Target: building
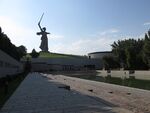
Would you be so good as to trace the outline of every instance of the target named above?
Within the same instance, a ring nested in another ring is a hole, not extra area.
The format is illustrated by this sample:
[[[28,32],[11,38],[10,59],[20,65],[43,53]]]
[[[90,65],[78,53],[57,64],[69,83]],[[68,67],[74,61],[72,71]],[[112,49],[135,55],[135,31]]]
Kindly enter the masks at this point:
[[[100,52],[96,52],[90,53],[88,55],[89,59],[93,59],[98,60],[101,62],[101,68],[99,69],[105,69],[104,62],[103,61],[103,57],[106,56],[113,56],[112,52],[110,51],[104,51]]]
[[[112,56],[112,52],[110,51],[104,51],[100,52],[97,52],[89,53],[88,56],[90,59],[101,59],[105,56]]]

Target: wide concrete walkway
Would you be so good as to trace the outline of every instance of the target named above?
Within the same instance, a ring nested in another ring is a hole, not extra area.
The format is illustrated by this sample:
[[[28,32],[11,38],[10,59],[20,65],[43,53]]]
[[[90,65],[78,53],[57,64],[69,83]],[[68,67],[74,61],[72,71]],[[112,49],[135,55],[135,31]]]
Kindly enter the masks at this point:
[[[71,90],[70,91],[62,88],[59,88],[59,86],[63,86],[63,84],[57,83],[47,78],[41,74],[37,73],[33,73],[28,75],[11,97],[6,103],[2,109],[1,109],[0,113],[115,113],[111,111],[113,107],[112,105],[108,103],[103,101],[104,100],[95,99],[86,95],[84,95],[79,92],[78,92]]]

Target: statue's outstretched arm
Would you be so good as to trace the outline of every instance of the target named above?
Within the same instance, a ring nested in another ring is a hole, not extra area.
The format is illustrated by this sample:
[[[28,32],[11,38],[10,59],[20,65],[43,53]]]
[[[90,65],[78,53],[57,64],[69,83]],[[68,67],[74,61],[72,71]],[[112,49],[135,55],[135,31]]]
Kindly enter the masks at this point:
[[[42,33],[40,32],[35,33],[38,35],[42,35]]]
[[[52,34],[48,32],[47,32],[47,34]]]

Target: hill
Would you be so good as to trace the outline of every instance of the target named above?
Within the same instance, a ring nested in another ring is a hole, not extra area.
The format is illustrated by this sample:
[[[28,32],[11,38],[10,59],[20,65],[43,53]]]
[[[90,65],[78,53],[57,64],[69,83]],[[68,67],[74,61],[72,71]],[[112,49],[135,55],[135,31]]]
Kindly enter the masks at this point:
[[[38,58],[81,58],[79,59],[84,58],[88,58],[85,56],[76,55],[66,54],[57,53],[43,52],[39,52],[39,54]],[[31,58],[31,56],[29,52],[25,57],[27,57]]]

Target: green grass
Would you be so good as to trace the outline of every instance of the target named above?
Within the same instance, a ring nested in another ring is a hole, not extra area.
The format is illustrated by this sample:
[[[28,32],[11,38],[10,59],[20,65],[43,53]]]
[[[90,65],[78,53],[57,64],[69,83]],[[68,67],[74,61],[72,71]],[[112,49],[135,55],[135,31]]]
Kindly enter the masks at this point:
[[[137,88],[143,89],[150,90],[150,80],[146,80],[134,79],[129,78],[127,79],[122,80],[124,81],[124,84],[122,85],[127,86]]]
[[[39,57],[37,58],[87,58],[84,56],[75,55],[67,54],[53,53],[46,52],[39,52]],[[27,55],[22,58],[24,59],[29,58],[30,60],[31,56],[29,53]]]
[[[53,53],[44,52],[40,52],[39,59],[40,57],[43,58],[87,58],[84,56],[75,55],[67,54]]]
[[[68,58],[72,56],[70,56],[59,54],[53,53],[41,52],[40,53],[39,58]]]
[[[0,86],[0,110],[2,107],[9,98],[17,88],[24,79],[27,74],[28,73],[23,73],[25,74],[21,74],[13,76],[9,81],[8,86],[8,92],[6,95],[5,92],[3,85],[1,88]]]

